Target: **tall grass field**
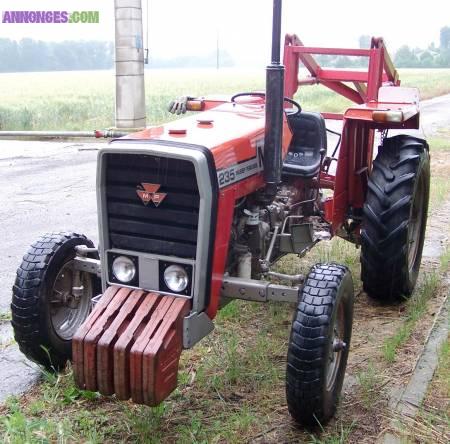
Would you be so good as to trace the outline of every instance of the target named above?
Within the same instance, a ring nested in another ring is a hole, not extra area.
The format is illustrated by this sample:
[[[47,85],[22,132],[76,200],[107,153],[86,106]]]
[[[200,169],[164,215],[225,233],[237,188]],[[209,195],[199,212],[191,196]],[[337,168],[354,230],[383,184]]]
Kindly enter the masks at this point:
[[[0,74],[0,130],[81,130],[101,129],[114,126],[114,103],[115,77],[113,71],[20,73]],[[264,89],[265,74],[264,69],[256,70],[223,69],[218,71],[205,69],[201,70],[146,70],[146,100],[148,125],[159,124],[173,118],[165,109],[172,98],[185,94],[195,95],[224,94]],[[419,88],[424,99],[450,92],[450,69],[424,69],[422,70],[401,70],[400,77],[404,86],[414,86]],[[321,111],[338,112],[344,110],[350,102],[321,86],[307,86],[299,89],[296,99],[300,101],[304,109]]]

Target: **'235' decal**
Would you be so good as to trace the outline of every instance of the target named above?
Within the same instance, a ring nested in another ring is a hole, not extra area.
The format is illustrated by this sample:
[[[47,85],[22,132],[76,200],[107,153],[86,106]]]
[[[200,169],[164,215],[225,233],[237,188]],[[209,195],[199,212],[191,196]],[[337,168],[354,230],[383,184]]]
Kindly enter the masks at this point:
[[[217,176],[220,189],[221,188],[242,180],[253,175],[260,173],[263,169],[263,148],[262,144],[257,145],[257,156],[241,163],[233,165],[227,168],[217,171]]]

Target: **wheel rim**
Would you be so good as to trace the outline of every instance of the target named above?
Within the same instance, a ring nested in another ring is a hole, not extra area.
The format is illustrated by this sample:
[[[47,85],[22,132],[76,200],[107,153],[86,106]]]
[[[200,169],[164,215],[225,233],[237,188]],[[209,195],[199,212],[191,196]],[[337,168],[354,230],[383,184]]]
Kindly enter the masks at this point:
[[[93,294],[92,282],[89,274],[80,272],[80,278],[83,289],[80,298],[75,298],[72,294],[72,290],[74,273],[72,267],[72,261],[64,265],[59,272],[53,285],[50,303],[50,317],[53,328],[57,336],[64,340],[71,340],[76,331],[81,325],[87,317],[91,308],[91,301]]]
[[[410,272],[413,270],[416,264],[421,240],[422,227],[424,218],[423,210],[424,212],[424,178],[421,174],[412,204],[408,232],[408,267]]]
[[[342,358],[346,345],[343,340],[344,336],[344,307],[342,303],[339,303],[333,325],[333,331],[331,336],[331,340],[328,359],[329,359],[327,371],[326,382],[327,391],[332,391],[334,388],[342,359]]]

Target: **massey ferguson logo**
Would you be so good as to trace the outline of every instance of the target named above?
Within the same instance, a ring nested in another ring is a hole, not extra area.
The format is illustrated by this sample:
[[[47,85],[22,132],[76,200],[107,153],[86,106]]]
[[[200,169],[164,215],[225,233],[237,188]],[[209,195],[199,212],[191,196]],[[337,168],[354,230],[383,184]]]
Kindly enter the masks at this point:
[[[142,201],[146,206],[152,201],[157,208],[165,198],[167,194],[165,193],[159,193],[158,191],[162,185],[156,184],[143,183],[140,185],[138,185],[136,192]]]

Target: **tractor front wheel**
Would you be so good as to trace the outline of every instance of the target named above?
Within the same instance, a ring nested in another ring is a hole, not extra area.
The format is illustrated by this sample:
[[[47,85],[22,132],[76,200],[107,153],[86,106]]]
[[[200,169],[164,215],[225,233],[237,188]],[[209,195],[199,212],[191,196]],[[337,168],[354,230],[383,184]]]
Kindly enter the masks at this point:
[[[373,164],[373,170],[369,180],[362,227],[361,276],[365,290],[372,298],[388,301],[411,295],[416,283],[421,261],[427,219],[430,183],[430,167],[428,146],[424,140],[405,135],[401,135],[385,139]]]
[[[71,358],[72,350],[72,336],[91,312],[91,300],[99,289],[99,280],[96,275],[74,270],[72,263],[76,253],[75,246],[83,245],[92,248],[94,244],[83,235],[72,233],[52,233],[43,236],[31,246],[17,272],[11,303],[12,321],[15,337],[20,349],[27,357],[51,370],[61,370]]]
[[[334,415],[343,383],[351,339],[353,312],[353,284],[351,274],[346,267],[336,264],[318,264],[313,267],[308,275],[300,295],[299,304],[294,316],[289,344],[287,360],[286,391],[288,408],[291,415],[298,424],[308,426],[323,425]]]

